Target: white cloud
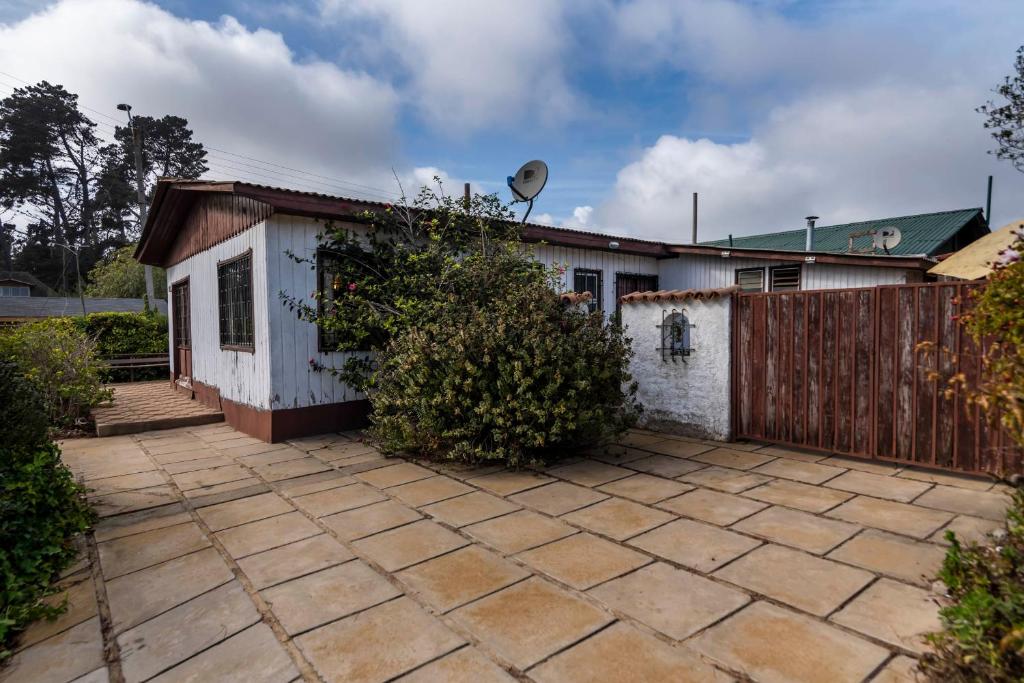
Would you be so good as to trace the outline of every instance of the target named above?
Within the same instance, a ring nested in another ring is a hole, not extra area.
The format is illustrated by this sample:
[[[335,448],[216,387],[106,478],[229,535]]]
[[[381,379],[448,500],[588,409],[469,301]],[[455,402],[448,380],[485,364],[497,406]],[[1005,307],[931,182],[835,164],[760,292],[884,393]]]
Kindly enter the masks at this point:
[[[319,60],[298,60],[278,33],[263,29],[249,30],[229,16],[215,24],[182,19],[152,5],[130,0],[68,0],[15,23],[0,26],[0,63],[7,72],[33,82],[46,79],[81,95],[81,103],[117,117],[116,103],[129,101],[137,114],[160,115],[171,112],[188,118],[198,138],[209,146],[395,192],[390,169],[394,162],[394,132],[398,98],[390,85],[364,73]],[[368,193],[355,185],[338,187],[335,180],[290,178],[291,171],[266,172],[253,169],[251,161],[211,153],[212,175],[244,177],[267,184],[283,184],[326,192]],[[87,111],[92,118],[108,124],[113,122]]]
[[[748,141],[732,144],[665,135],[619,172],[610,198],[596,210],[594,222],[605,228],[676,241],[688,241],[691,217],[691,192],[700,192],[700,239],[801,227],[803,215],[818,214],[824,224],[984,205],[985,176],[993,172],[997,177],[993,212],[997,223],[1024,208],[1019,199],[1020,175],[985,153],[991,144],[973,107],[978,103],[979,88],[953,84],[941,87],[878,86],[806,97],[774,110]]]
[[[359,56],[348,50],[343,52],[348,59],[361,57],[379,68],[398,62],[408,84],[403,90],[409,100],[434,127],[455,136],[486,126],[510,127],[517,124],[546,125],[561,122],[572,114],[578,100],[566,80],[562,65],[573,34],[564,20],[562,4],[545,0],[521,0],[517,2],[481,2],[401,0],[321,0],[324,18],[338,23],[340,36],[354,30],[362,34]]]

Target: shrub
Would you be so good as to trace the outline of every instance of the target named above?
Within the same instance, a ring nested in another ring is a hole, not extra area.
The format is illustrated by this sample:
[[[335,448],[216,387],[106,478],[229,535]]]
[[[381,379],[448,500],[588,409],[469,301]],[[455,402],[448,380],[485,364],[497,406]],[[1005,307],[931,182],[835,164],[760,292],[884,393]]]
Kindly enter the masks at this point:
[[[42,400],[32,384],[18,373],[13,364],[0,362],[0,404],[5,407],[5,418],[0,424],[0,660],[8,654],[7,647],[13,637],[35,619],[56,616],[63,609],[62,605],[47,605],[42,599],[53,592],[51,586],[57,575],[76,557],[72,542],[74,535],[85,531],[92,522],[92,514],[84,498],[84,492],[61,461],[59,449],[48,439]]]
[[[72,319],[77,328],[96,341],[96,353],[102,358],[118,355],[124,355],[168,353],[168,321],[167,316],[152,310],[144,313],[120,312],[94,313]],[[130,378],[141,379],[161,379],[166,377],[166,371],[159,368],[132,370],[103,370],[103,378],[108,381],[123,381]]]
[[[135,260],[134,253],[136,245],[132,244],[115,250],[96,263],[89,272],[87,277],[90,283],[84,293],[89,297],[142,298],[146,295],[144,265]],[[162,268],[153,268],[154,291],[159,294],[166,291],[166,274]]]
[[[1016,490],[1004,529],[996,533],[998,537],[985,544],[962,545],[952,532],[946,533],[951,545],[939,576],[947,587],[953,603],[939,610],[944,630],[929,637],[936,652],[923,656],[921,669],[934,681],[980,681],[1007,682],[1024,680],[1024,491]]]
[[[591,314],[562,305],[546,272],[521,254],[508,251],[486,258],[475,256],[464,260],[454,289],[467,294],[446,297],[427,319],[392,340],[379,356],[379,369],[373,377],[371,431],[387,450],[410,450],[468,461],[501,460],[515,466],[553,451],[594,442],[623,430],[635,421],[637,407],[627,368],[631,351],[619,328],[605,324],[601,313]]]
[[[42,398],[45,411],[51,425],[62,427],[72,426],[87,415],[91,408],[110,398],[111,393],[102,387],[100,373],[101,369],[96,356],[96,342],[78,329],[69,318],[52,318],[8,329],[0,338],[0,359],[13,361]]]

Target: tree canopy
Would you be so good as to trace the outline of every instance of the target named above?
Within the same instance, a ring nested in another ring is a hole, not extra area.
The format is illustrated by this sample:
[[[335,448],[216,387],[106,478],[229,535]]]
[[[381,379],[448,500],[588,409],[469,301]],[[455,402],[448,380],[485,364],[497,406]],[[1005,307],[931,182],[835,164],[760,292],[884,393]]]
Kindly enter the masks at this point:
[[[1010,161],[1018,171],[1024,172],[1024,45],[1017,50],[1014,66],[1014,73],[1004,79],[1003,83],[994,90],[1005,102],[999,103],[990,101],[978,108],[979,112],[987,116],[985,128],[989,129],[997,144],[997,148],[993,152],[998,158]]]

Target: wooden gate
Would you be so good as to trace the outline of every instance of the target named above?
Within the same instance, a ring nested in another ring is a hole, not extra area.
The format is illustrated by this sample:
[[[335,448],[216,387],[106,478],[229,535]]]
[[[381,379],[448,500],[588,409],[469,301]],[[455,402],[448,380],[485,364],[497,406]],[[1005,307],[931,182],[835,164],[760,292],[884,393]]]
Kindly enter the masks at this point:
[[[972,305],[968,293],[980,284],[930,283],[853,289],[740,294],[734,298],[733,333],[733,417],[736,436],[861,457],[895,461],[967,472],[1022,473],[1022,453],[998,426],[990,424],[978,407],[967,405],[966,392],[957,387],[947,396],[948,379],[960,372],[973,387],[982,373],[980,349],[956,321]]]

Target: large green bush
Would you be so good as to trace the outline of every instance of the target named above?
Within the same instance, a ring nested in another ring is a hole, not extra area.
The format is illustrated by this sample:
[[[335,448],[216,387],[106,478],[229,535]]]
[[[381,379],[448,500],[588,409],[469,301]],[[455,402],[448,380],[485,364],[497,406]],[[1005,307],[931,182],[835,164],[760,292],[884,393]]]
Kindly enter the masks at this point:
[[[124,312],[114,312],[94,313],[72,318],[76,327],[96,342],[96,352],[101,359],[119,355],[168,354],[168,320],[166,315],[152,310],[140,313]],[[104,370],[102,376],[105,381],[119,381],[151,379],[162,379],[167,377],[167,370],[160,368],[145,368],[137,370],[115,369]]]
[[[72,542],[75,535],[85,531],[92,522],[92,514],[84,498],[84,492],[61,462],[59,448],[49,440],[43,402],[31,382],[27,381],[13,364],[0,361],[0,405],[4,405],[4,418],[0,423],[0,661],[8,654],[8,647],[13,637],[35,619],[54,616],[62,610],[62,605],[48,605],[42,600],[52,592],[52,581],[76,557]]]
[[[952,543],[939,576],[947,587],[953,603],[939,610],[944,630],[930,637],[936,651],[922,657],[921,669],[932,681],[973,682],[1018,682],[1024,680],[1024,491],[1017,490],[1004,527],[985,543],[965,546],[949,531],[946,536]]]
[[[0,359],[14,362],[28,381],[41,396],[45,412],[51,425],[59,427],[74,426],[87,416],[91,408],[110,398],[111,394],[101,383],[101,368],[96,351],[96,341],[80,330],[72,320],[67,318],[52,318],[11,328],[0,334]]]

